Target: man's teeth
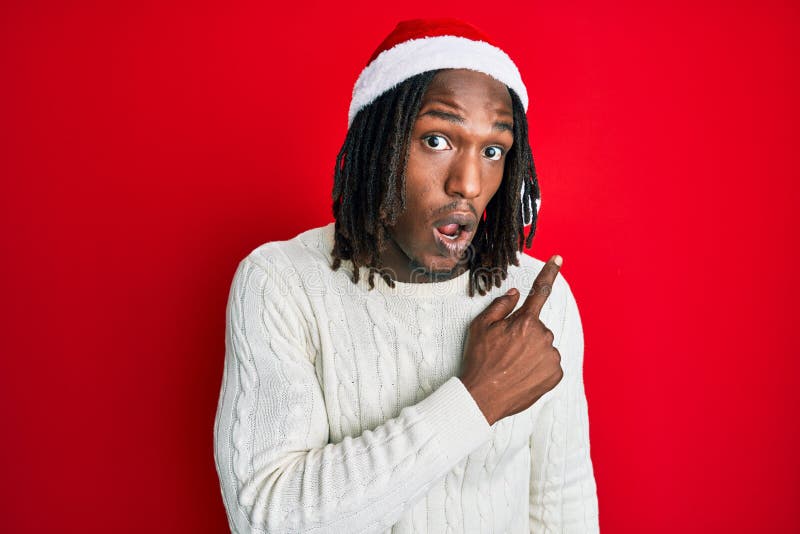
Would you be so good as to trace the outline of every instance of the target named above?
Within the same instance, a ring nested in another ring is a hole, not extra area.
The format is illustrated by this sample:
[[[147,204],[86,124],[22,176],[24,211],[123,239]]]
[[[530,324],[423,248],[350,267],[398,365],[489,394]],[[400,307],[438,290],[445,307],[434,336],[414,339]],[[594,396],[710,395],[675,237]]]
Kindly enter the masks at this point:
[[[454,234],[450,235],[442,233],[442,235],[446,238],[451,240],[455,240],[460,236],[461,232],[461,228],[459,227],[455,232]]]

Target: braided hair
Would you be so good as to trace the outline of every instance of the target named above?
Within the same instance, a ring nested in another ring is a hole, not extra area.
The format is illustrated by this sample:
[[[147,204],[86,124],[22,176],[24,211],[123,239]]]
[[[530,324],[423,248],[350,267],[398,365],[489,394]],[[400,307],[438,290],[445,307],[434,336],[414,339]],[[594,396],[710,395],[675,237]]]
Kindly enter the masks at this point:
[[[380,252],[387,244],[389,229],[396,223],[398,215],[405,209],[405,176],[412,131],[424,94],[438,70],[432,70],[408,78],[359,111],[352,122],[336,161],[332,196],[335,227],[332,269],[337,270],[344,259],[353,263],[352,281],[358,284],[361,265],[369,269],[368,281],[370,288],[374,288],[374,275],[378,273],[391,288],[395,284],[383,265]],[[467,252],[467,261],[470,272],[469,296],[473,296],[476,290],[483,296],[494,286],[499,287],[507,276],[508,265],[519,265],[516,253],[531,245],[536,230],[537,214],[533,206],[540,193],[528,136],[527,118],[520,97],[509,87],[512,104],[514,142],[506,157],[501,185],[488,204]],[[523,220],[531,220],[529,234],[525,236]]]

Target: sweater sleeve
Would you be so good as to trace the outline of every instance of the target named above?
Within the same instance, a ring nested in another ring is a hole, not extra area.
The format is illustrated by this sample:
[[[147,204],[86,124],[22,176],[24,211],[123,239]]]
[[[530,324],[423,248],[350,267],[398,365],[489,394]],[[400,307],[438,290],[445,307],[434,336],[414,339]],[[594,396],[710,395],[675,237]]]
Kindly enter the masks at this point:
[[[564,283],[565,314],[561,322],[562,330],[557,340],[564,374],[562,380],[553,391],[553,395],[542,408],[530,441],[532,457],[531,467],[530,518],[530,532],[540,534],[553,532],[574,533],[599,533],[599,523],[596,485],[590,453],[588,409],[583,380],[584,341],[581,320],[573,293],[563,277],[559,276]]]
[[[347,437],[339,443],[329,443],[329,430],[325,402],[315,368],[315,349],[308,333],[311,327],[278,271],[246,258],[239,264],[231,286],[226,317],[226,348],[223,377],[214,430],[214,452],[221,490],[231,530],[238,533],[327,532],[381,532],[398,521],[402,513],[453,467],[492,435],[490,425],[458,377],[452,377],[419,403],[403,408],[398,416],[356,437]]]

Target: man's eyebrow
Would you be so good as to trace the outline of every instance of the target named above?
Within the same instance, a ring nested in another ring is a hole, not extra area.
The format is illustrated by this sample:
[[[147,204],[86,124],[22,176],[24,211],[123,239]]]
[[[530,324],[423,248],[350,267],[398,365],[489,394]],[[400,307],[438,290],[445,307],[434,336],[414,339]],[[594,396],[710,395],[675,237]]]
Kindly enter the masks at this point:
[[[431,109],[421,114],[420,116],[432,116],[438,118],[457,124],[462,124],[467,121],[463,117],[455,113],[443,111],[444,110]]]
[[[508,131],[512,133],[513,133],[513,124],[511,123],[498,121],[493,124],[493,129],[500,131]]]
[[[455,124],[463,124],[467,121],[462,116],[452,112],[449,112],[437,109],[430,109],[419,115],[421,116],[430,116],[442,119]],[[513,133],[513,123],[498,121],[493,124],[493,130],[504,131],[508,131]]]

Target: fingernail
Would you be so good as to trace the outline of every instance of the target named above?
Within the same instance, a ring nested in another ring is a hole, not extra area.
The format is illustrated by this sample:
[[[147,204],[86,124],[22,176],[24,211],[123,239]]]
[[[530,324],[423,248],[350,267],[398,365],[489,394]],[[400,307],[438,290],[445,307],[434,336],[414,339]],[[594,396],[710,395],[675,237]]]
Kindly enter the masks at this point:
[[[554,262],[558,267],[562,266],[563,260],[563,258],[559,255],[555,255],[554,258]]]
[[[516,288],[512,288],[507,291],[506,295],[510,295],[511,296],[516,295],[518,291],[517,290]]]

